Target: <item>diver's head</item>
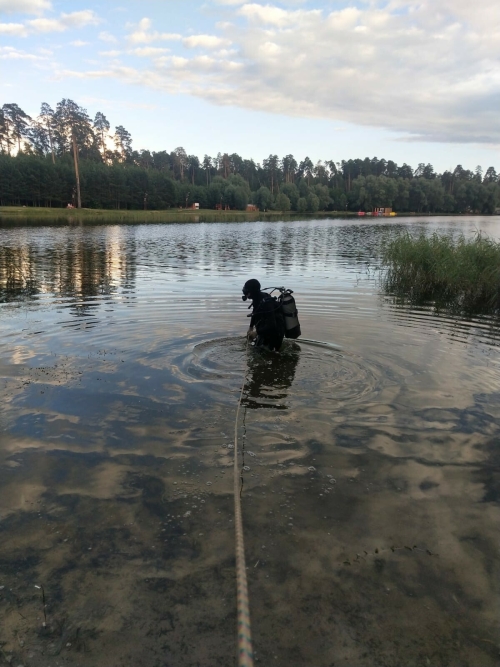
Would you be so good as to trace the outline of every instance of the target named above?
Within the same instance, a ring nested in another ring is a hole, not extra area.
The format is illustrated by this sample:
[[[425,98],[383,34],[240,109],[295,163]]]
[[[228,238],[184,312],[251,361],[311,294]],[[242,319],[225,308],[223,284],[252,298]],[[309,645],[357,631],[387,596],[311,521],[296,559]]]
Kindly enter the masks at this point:
[[[243,293],[242,300],[245,301],[249,298],[249,299],[254,300],[260,293],[261,286],[259,281],[255,279],[250,279],[244,284],[242,291]]]

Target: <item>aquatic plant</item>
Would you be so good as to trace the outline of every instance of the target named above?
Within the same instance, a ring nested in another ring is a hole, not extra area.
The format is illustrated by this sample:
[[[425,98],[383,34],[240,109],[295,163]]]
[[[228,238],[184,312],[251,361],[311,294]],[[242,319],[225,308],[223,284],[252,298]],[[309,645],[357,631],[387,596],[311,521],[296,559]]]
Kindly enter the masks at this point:
[[[467,238],[462,234],[456,237],[434,233],[429,236],[423,233],[417,236],[412,235],[406,232],[384,243],[382,254],[383,273],[382,282],[386,292],[414,303],[432,301],[436,307],[448,307],[469,313],[500,313],[500,243],[479,232],[472,238]]]

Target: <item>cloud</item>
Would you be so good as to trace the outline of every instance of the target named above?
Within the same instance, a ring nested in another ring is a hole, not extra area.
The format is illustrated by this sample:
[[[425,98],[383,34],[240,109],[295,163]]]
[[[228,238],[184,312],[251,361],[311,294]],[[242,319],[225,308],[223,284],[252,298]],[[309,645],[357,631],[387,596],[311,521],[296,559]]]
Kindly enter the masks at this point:
[[[19,50],[13,47],[7,46],[3,47],[0,47],[0,59],[21,60],[25,60],[38,61],[47,60],[46,56],[28,53],[25,51]]]
[[[169,52],[171,50],[167,48],[157,47],[138,47],[128,52],[135,55],[142,57],[154,57],[163,55]]]
[[[225,39],[212,35],[201,34],[199,35],[194,35],[183,39],[183,43],[186,48],[195,48],[199,47],[203,48],[212,49],[217,48],[231,44],[229,40]]]
[[[157,110],[159,105],[153,104],[135,102],[131,102],[125,99],[120,100],[118,99],[101,98],[88,96],[84,96],[80,99],[84,104],[93,105],[98,105],[102,107],[113,109],[129,108],[136,109]]]
[[[99,52],[100,57],[101,56],[115,58],[119,56],[122,52],[119,50],[110,50],[108,51],[103,51]]]
[[[312,17],[321,18],[322,10],[298,10],[294,11],[286,10],[270,5],[262,5],[254,3],[248,4],[244,4],[238,13],[245,18],[254,23],[268,26],[285,27],[299,24],[304,20]]]
[[[37,32],[62,32],[70,28],[80,28],[89,25],[96,25],[100,22],[98,16],[91,10],[83,10],[67,14],[63,12],[59,18],[50,19],[46,18],[33,19],[27,22],[27,26],[31,29]]]
[[[62,13],[59,18],[40,18],[29,20],[25,23],[0,23],[0,34],[21,37],[26,37],[30,34],[34,33],[57,32],[62,32],[68,29],[90,25],[96,25],[100,20],[92,10],[84,10],[67,14]]]
[[[128,36],[129,41],[134,44],[146,43],[150,43],[154,41],[165,40],[180,40],[182,36],[176,33],[159,33],[161,32],[151,30],[152,24],[151,20],[145,16],[136,26],[129,26],[133,28],[133,30]]]
[[[25,37],[29,34],[24,24],[18,23],[0,23],[0,34],[5,35],[21,37]]]
[[[90,44],[89,42],[81,40],[75,40],[71,42],[70,41],[70,45],[77,47],[82,47]]]
[[[118,43],[118,39],[113,35],[110,33],[106,31],[101,31],[98,36],[98,38],[102,41],[110,43]]]
[[[52,3],[48,0],[0,0],[0,13],[22,13],[40,15],[45,11],[51,9]]]
[[[227,4],[227,10],[238,30],[226,23],[218,25],[216,35],[185,35],[181,44],[187,49],[198,49],[196,57],[187,57],[188,51],[158,58],[148,67],[107,67],[102,74],[94,70],[89,77],[105,76],[171,93],[191,94],[219,105],[230,105],[293,116],[323,118],[393,131],[397,136],[412,140],[446,142],[481,142],[500,144],[500,76],[498,66],[500,55],[500,25],[498,21],[498,0],[485,0],[474,6],[467,0],[362,0],[353,7],[331,2],[324,10],[290,7],[292,2],[260,4],[253,2]],[[145,18],[130,27],[129,42],[137,45],[182,37],[154,30],[150,19]],[[231,52],[219,47],[232,42]]]

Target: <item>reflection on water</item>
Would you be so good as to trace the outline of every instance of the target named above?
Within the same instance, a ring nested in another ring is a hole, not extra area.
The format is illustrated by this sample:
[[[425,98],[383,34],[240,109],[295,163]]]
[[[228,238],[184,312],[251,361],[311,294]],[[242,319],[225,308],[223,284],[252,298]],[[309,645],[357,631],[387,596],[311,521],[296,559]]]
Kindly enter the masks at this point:
[[[234,665],[236,624],[232,484],[234,416],[244,378],[242,439],[245,450],[243,507],[251,608],[256,654],[261,664],[330,666],[421,665],[498,665],[500,651],[498,624],[498,561],[500,392],[497,324],[487,318],[466,319],[394,302],[379,292],[377,254],[382,238],[394,228],[382,222],[311,221],[275,223],[18,228],[0,229],[0,401],[0,610],[0,655],[13,665]],[[245,349],[246,308],[239,298],[244,281],[254,276],[269,284],[283,284],[295,290],[304,337],[327,344],[286,341],[280,356]],[[397,227],[474,233],[476,226],[497,237],[500,227],[493,219],[436,219],[421,221],[398,219]],[[46,599],[46,628],[40,590],[42,585]]]
[[[288,391],[292,385],[299,360],[300,345],[284,340],[281,354],[277,355],[254,349],[251,349],[248,359],[245,380],[244,395],[242,403],[245,407],[253,409],[270,408],[281,410],[287,410],[287,401]]]
[[[103,245],[97,245],[83,237],[80,230],[65,230],[59,230],[57,241],[50,236],[42,249],[30,244],[28,239],[24,239],[26,244],[6,245],[0,248],[0,302],[16,300],[20,295],[35,298],[40,294],[49,293],[60,298],[68,298],[75,303],[75,314],[80,314],[77,303],[83,299],[91,301],[91,297],[110,295],[119,287],[123,289],[133,289],[135,275],[134,250],[133,241],[124,245],[114,238],[113,231],[107,236]],[[12,232],[7,237],[13,237]]]

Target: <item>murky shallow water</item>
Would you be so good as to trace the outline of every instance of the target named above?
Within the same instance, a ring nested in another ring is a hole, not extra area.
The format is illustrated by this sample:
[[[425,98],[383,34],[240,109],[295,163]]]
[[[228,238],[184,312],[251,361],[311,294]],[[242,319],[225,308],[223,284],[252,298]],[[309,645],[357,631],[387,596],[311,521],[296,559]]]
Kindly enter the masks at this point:
[[[0,571],[0,648],[13,665],[178,666],[235,665],[235,588],[232,477],[234,415],[242,379],[247,369],[240,434],[245,447],[243,509],[256,664],[334,666],[498,665],[500,660],[498,531],[499,527],[500,331],[487,317],[463,321],[425,307],[410,309],[380,294],[376,251],[384,235],[400,228],[473,232],[477,228],[500,237],[500,222],[494,218],[438,219],[398,220],[396,224],[331,221],[0,229],[0,307]],[[304,337],[332,344],[288,343],[279,360],[246,352],[243,335],[248,322],[240,294],[244,280],[257,276],[264,285],[283,284],[295,290]],[[47,602],[45,627],[41,592],[42,585]]]

